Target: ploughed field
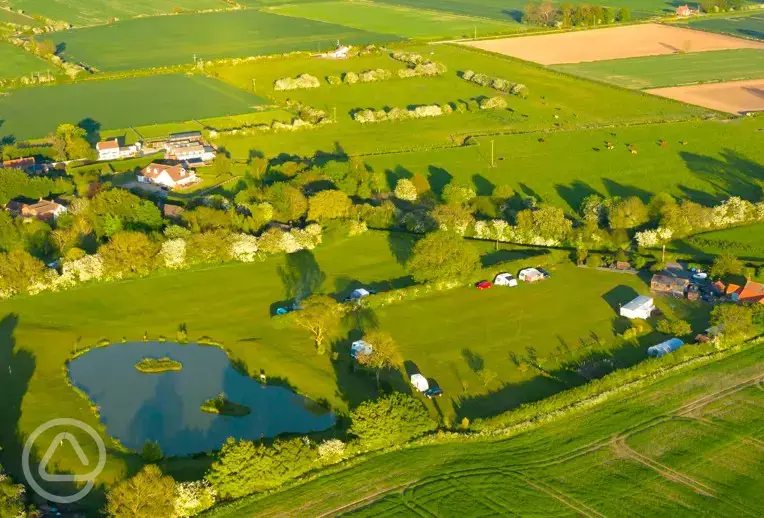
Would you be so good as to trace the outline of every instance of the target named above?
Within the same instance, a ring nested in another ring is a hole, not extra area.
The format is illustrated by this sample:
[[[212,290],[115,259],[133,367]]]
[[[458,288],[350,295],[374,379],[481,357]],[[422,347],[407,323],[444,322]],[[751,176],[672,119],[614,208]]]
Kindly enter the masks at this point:
[[[764,110],[764,79],[754,79],[756,80],[726,82],[722,83],[662,88],[646,90],[649,93],[724,112],[739,114]]]

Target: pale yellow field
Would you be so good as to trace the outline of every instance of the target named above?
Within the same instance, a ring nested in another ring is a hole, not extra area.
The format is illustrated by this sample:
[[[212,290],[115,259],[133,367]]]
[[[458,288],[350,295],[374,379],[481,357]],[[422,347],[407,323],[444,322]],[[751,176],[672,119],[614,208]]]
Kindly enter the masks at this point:
[[[661,88],[645,90],[649,93],[717,110],[735,114],[752,111],[764,111],[764,79],[757,80],[738,81],[688,86]]]

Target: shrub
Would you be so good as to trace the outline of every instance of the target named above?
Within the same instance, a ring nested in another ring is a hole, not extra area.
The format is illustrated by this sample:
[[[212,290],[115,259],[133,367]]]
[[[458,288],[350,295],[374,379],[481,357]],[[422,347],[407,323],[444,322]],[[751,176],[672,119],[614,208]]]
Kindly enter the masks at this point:
[[[507,108],[507,102],[505,98],[500,96],[494,96],[496,97],[486,98],[480,101],[480,108],[485,110],[486,109],[503,109]]]
[[[374,82],[387,80],[391,78],[393,74],[389,71],[384,69],[377,69],[373,70],[367,70],[358,75],[360,82]]]
[[[394,190],[394,193],[396,197],[402,200],[409,201],[414,201],[417,199],[418,195],[416,188],[412,181],[408,179],[405,178],[398,180],[398,181]]]
[[[210,508],[215,504],[217,495],[216,491],[206,479],[199,481],[176,483],[174,494],[174,516],[178,518],[189,518],[197,515]]]
[[[359,81],[359,75],[353,72],[348,72],[343,75],[343,82],[346,84],[350,85],[355,84]]]
[[[590,254],[586,259],[586,266],[592,268],[597,268],[602,266],[602,259],[600,255],[596,254]]]
[[[326,81],[331,85],[339,85],[343,82],[340,76],[331,75],[326,77]]]
[[[148,440],[144,444],[141,451],[141,457],[143,461],[150,464],[154,464],[158,462],[163,458],[163,454],[159,445],[155,442]]]
[[[316,88],[320,87],[320,81],[315,77],[308,74],[302,74],[294,78],[289,77],[278,79],[274,82],[274,90],[278,91],[282,91],[300,89]]]
[[[421,402],[407,395],[396,392],[390,396],[372,401],[367,401],[358,406],[351,414],[351,425],[349,432],[360,439],[363,446],[369,449],[375,449],[403,443],[420,436],[436,428],[436,423],[430,419],[428,412]]]
[[[465,70],[461,75],[462,78],[470,82],[475,75],[475,72],[471,70]]]

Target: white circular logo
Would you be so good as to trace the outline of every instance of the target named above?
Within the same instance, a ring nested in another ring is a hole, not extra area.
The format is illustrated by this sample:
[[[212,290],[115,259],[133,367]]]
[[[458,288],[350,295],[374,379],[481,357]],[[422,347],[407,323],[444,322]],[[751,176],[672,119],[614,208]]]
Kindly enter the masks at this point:
[[[28,483],[37,494],[49,501],[61,504],[67,504],[79,501],[91,491],[94,485],[94,481],[104,468],[106,460],[106,453],[104,444],[97,432],[90,426],[76,419],[64,418],[60,418],[51,420],[36,428],[26,441],[22,456],[22,469]],[[58,447],[62,445],[64,441],[68,441],[84,466],[89,466],[91,463],[74,435],[66,431],[58,433],[48,447],[39,464],[38,473],[41,479],[48,482],[86,482],[84,487],[73,495],[55,495],[42,488],[32,474],[30,466],[30,456],[32,447],[41,434],[54,427],[75,427],[86,432],[94,441],[98,449],[98,462],[92,471],[83,475],[64,475],[47,473],[47,465]]]

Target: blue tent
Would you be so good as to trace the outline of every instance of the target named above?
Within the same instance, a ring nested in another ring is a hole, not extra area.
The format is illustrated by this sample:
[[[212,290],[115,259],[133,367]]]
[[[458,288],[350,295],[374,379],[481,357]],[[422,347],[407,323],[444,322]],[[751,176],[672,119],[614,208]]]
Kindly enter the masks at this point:
[[[647,353],[649,356],[656,357],[661,357],[667,354],[675,351],[684,345],[684,343],[681,339],[677,338],[673,338],[666,341],[648,348]]]

